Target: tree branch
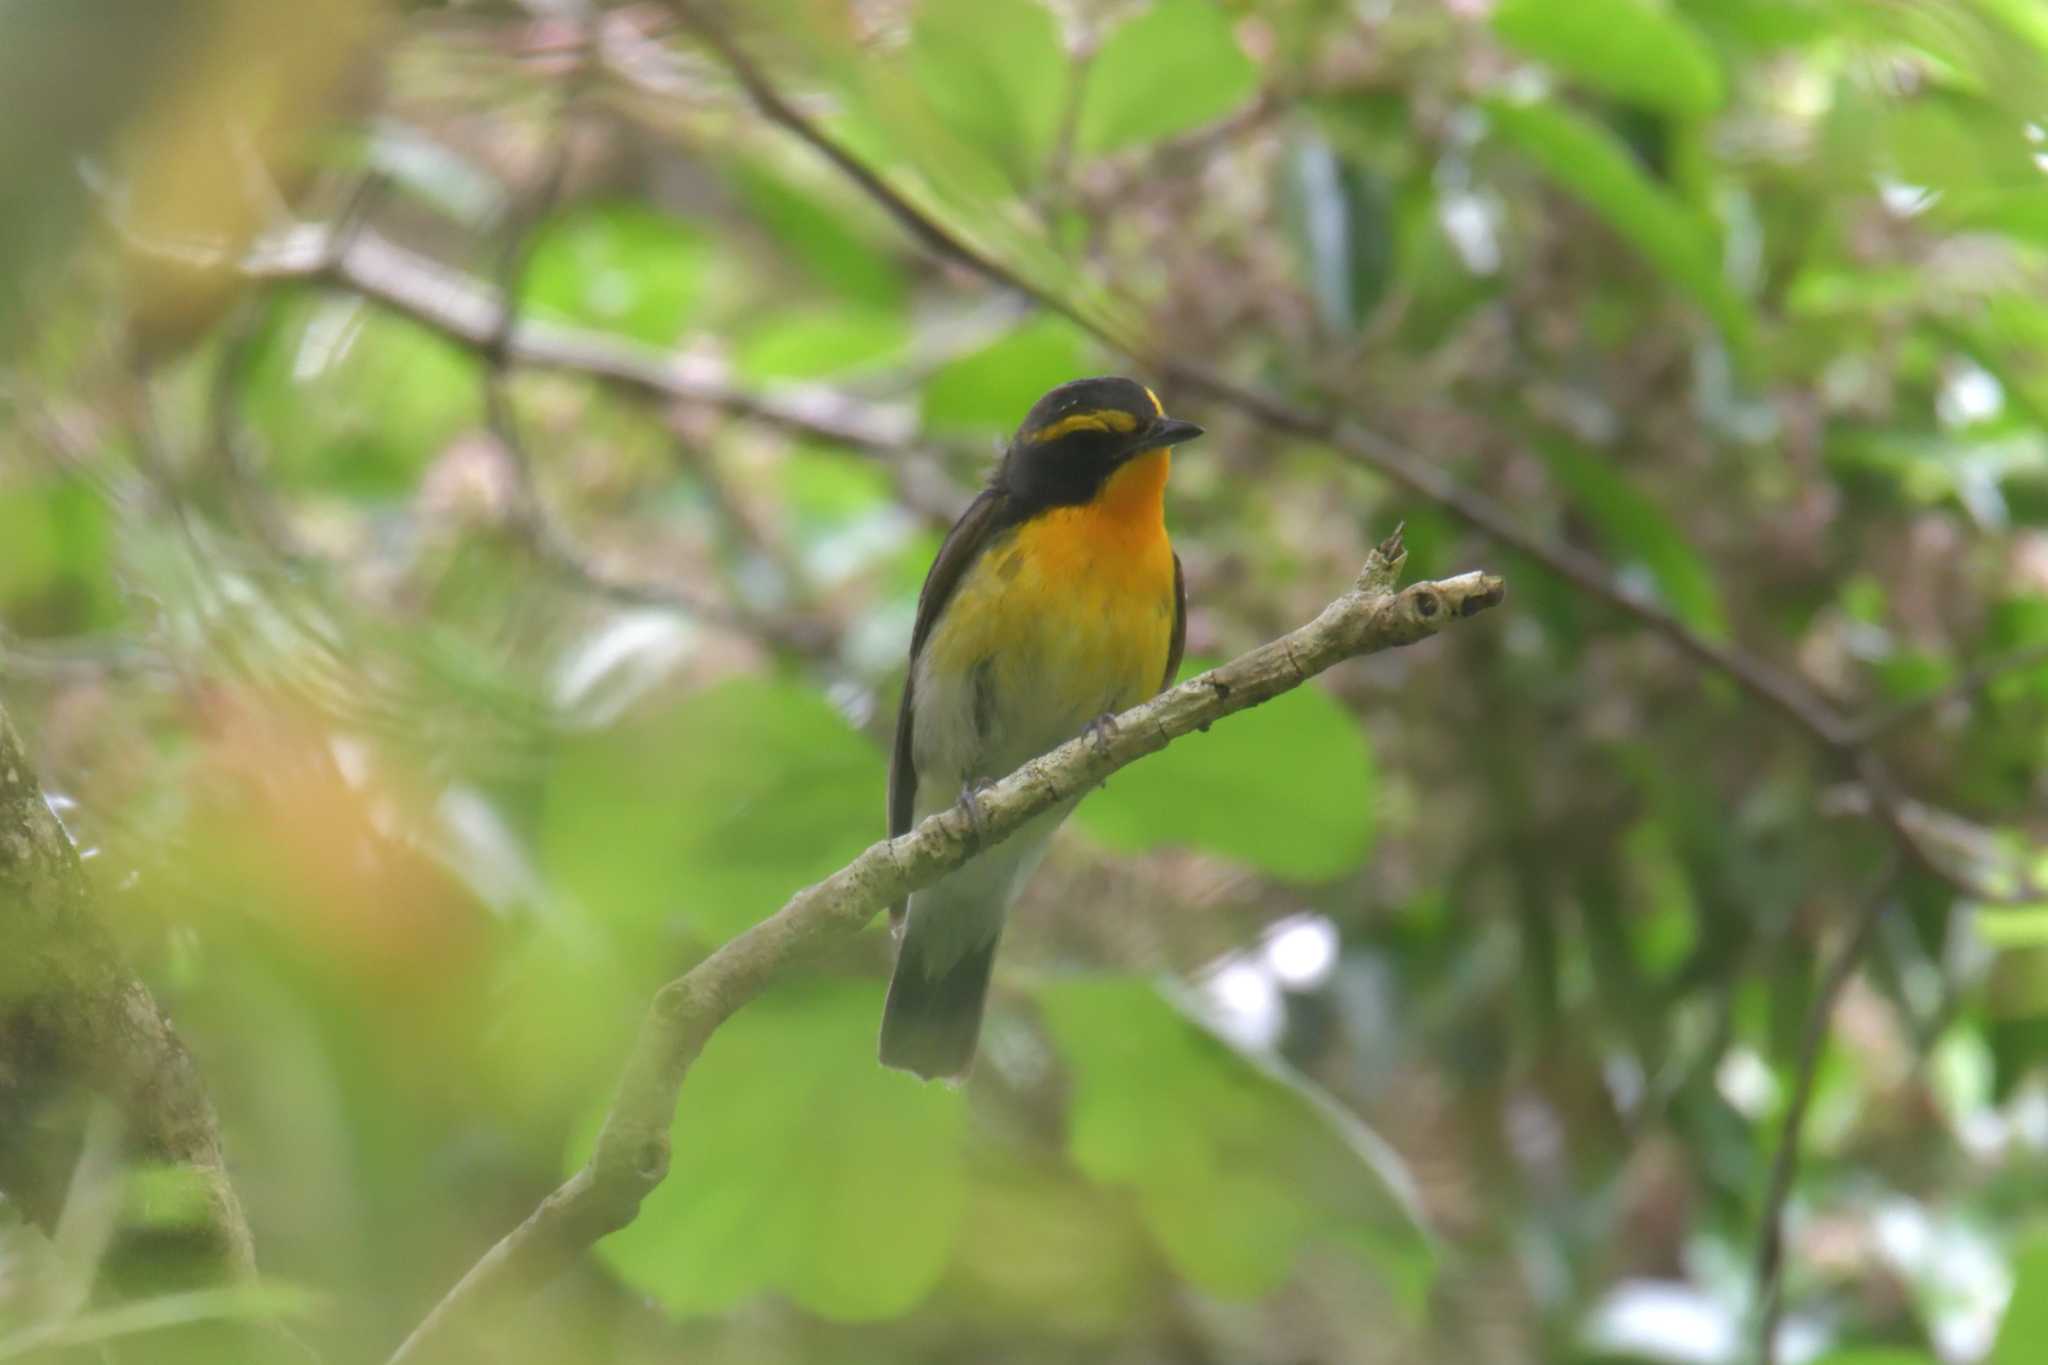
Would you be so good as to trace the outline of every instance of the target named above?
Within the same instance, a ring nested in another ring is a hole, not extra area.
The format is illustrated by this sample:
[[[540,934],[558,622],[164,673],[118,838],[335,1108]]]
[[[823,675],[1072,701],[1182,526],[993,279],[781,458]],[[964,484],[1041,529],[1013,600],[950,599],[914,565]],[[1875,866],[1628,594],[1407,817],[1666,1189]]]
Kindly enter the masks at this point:
[[[722,382],[722,367],[588,328],[524,318],[501,341],[498,336],[505,310],[501,291],[488,282],[404,248],[366,226],[343,232],[314,223],[258,243],[240,262],[241,274],[254,281],[330,280],[477,349],[501,346],[506,357],[521,364],[585,374],[655,397],[709,406],[807,438],[883,455],[909,454],[915,421],[911,410],[859,402],[822,387],[798,387],[777,398],[750,394]]]
[[[1503,580],[1479,571],[1395,590],[1404,553],[1398,533],[1375,550],[1355,584],[1310,623],[1123,713],[1102,739],[1078,738],[1031,762],[979,795],[982,835],[959,807],[931,816],[906,835],[876,844],[658,991],[631,1051],[620,1086],[589,1161],[473,1266],[390,1359],[393,1365],[448,1358],[479,1325],[488,1306],[553,1277],[597,1239],[627,1224],[668,1171],[670,1129],[684,1076],[712,1033],[798,956],[825,939],[861,930],[879,909],[935,880],[1050,807],[1090,789],[1124,766],[1218,720],[1276,697],[1345,659],[1422,640],[1503,600]]]
[[[260,243],[238,263],[243,276],[255,281],[323,280],[389,308],[464,345],[520,365],[583,375],[645,397],[705,407],[798,437],[877,456],[888,469],[905,504],[939,525],[951,524],[966,499],[916,436],[916,418],[910,406],[866,402],[821,385],[796,386],[771,396],[751,393],[727,383],[720,363],[657,349],[597,330],[521,317],[501,337],[506,309],[502,292],[489,282],[404,248],[366,227],[309,225]],[[163,252],[163,244],[134,242],[138,250]]]
[[[0,709],[0,941],[7,945],[0,967],[0,1186],[41,1222],[60,1208],[71,1163],[66,1125],[49,1122],[51,1108],[82,1089],[108,1101],[124,1128],[127,1149],[144,1158],[190,1170],[204,1198],[200,1234],[206,1255],[239,1281],[255,1275],[253,1240],[225,1169],[215,1115],[191,1057],[147,989],[123,964],[112,938],[94,913],[87,880],[75,847],[45,798],[20,737]]]

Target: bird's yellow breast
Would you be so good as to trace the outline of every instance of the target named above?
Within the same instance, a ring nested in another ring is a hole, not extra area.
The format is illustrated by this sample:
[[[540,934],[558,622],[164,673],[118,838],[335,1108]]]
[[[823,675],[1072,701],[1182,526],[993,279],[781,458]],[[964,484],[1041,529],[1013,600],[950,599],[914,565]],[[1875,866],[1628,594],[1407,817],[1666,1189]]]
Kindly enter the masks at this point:
[[[1174,564],[1163,516],[1163,493],[1171,455],[1163,449],[1139,457],[1120,467],[1092,502],[1040,513],[991,545],[963,577],[926,646],[932,668],[957,677],[983,667],[1006,715],[1000,718],[1019,762],[1071,736],[1095,716],[1131,706],[1158,691],[1169,653],[1175,612]]]

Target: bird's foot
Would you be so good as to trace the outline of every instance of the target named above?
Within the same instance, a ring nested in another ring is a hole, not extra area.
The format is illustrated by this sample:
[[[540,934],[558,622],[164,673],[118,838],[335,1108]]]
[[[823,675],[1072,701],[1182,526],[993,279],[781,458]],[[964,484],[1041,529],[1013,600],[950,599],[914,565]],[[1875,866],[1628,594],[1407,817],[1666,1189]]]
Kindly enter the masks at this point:
[[[993,787],[996,783],[989,778],[974,778],[963,782],[959,795],[958,802],[968,821],[972,838],[977,851],[985,844],[987,833],[986,815],[979,800],[980,793]]]
[[[1092,743],[1098,755],[1107,755],[1109,740],[1119,732],[1115,714],[1105,711],[1090,721],[1084,729],[1083,733]]]

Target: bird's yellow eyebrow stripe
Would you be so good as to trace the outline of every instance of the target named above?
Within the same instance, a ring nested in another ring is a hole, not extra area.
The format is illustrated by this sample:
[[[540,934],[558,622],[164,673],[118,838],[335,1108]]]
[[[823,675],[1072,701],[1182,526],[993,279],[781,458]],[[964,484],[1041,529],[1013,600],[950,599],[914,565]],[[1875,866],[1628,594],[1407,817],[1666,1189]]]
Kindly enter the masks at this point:
[[[1138,424],[1137,419],[1129,413],[1116,409],[1101,409],[1074,413],[1051,424],[1034,434],[1031,439],[1033,443],[1043,443],[1077,431],[1096,431],[1126,434],[1135,430]]]
[[[1156,416],[1164,417],[1163,405],[1156,393],[1147,386],[1144,391],[1153,404]]]

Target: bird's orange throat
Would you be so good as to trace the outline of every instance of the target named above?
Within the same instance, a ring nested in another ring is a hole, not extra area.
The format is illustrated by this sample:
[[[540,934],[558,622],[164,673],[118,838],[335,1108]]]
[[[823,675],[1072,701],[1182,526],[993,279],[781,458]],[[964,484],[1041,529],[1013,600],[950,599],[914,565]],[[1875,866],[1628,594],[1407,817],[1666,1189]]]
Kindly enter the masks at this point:
[[[1028,595],[1071,604],[1082,597],[1099,597],[1111,604],[1139,604],[1148,612],[1160,601],[1170,604],[1174,564],[1164,518],[1164,491],[1170,465],[1170,452],[1164,448],[1144,453],[1116,469],[1089,503],[1051,508],[1026,522],[1003,550],[990,556],[995,569],[1013,561],[1034,570],[1034,584]]]
[[[1069,603],[1079,596],[1098,595],[1110,603],[1143,603],[1146,610],[1171,596],[1173,561],[1164,516],[1164,492],[1170,465],[1170,452],[1163,448],[1137,456],[1116,469],[1090,502],[1047,510],[1019,530],[1018,547],[1044,568],[1047,590]]]
[[[1171,449],[1161,448],[1135,457],[1116,469],[1086,510],[1110,524],[1104,530],[1129,536],[1164,533],[1164,492],[1170,469]]]

